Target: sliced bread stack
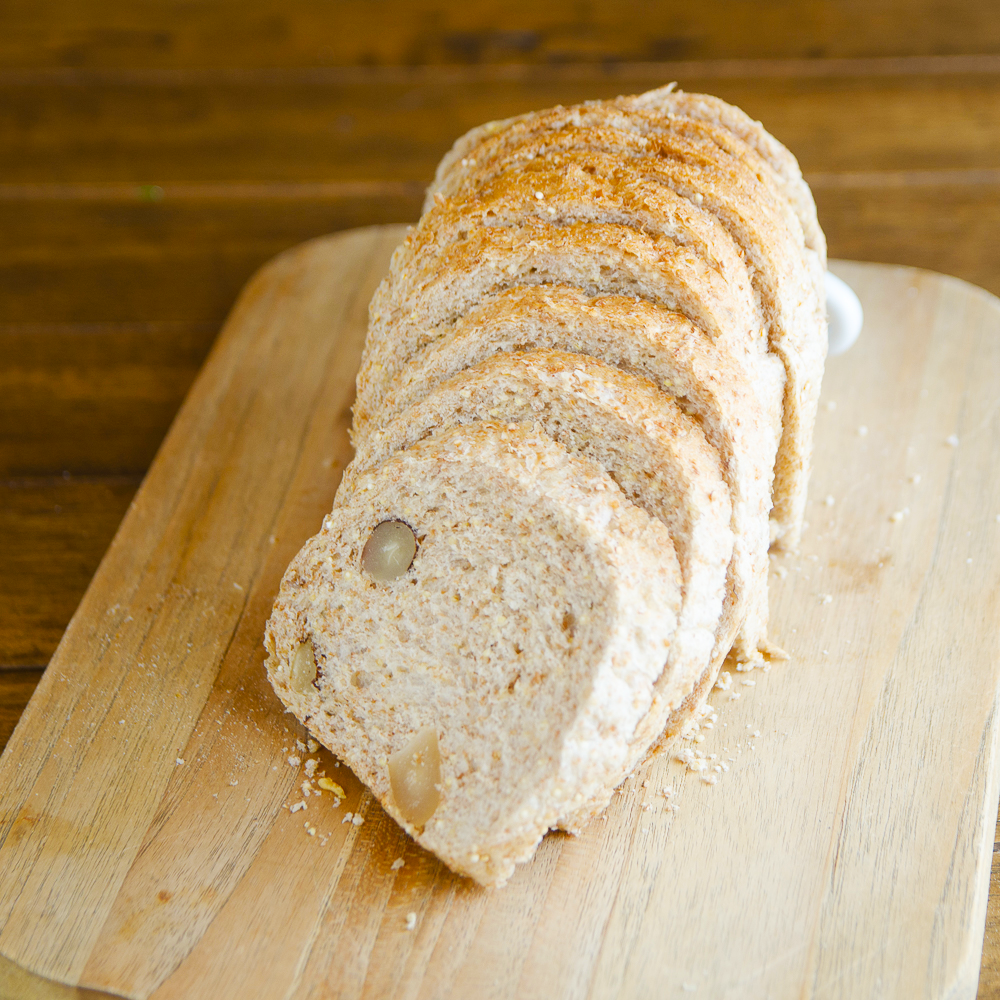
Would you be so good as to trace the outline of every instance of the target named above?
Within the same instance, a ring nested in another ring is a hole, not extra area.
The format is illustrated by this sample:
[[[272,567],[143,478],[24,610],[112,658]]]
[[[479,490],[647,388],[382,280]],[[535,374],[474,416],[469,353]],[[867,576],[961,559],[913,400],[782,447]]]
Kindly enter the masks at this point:
[[[285,576],[266,633],[268,675],[283,703],[369,786],[383,806],[421,844],[484,885],[501,885],[552,827],[574,831],[606,805],[613,790],[651,749],[677,735],[700,708],[727,655],[748,668],[776,652],[767,639],[768,544],[793,549],[800,538],[814,421],[826,346],[823,239],[811,197],[792,155],[742,112],[714,98],[664,88],[644,95],[536,113],[479,127],[461,138],[440,165],[420,221],[397,251],[372,304],[352,429],[356,451],[322,531],[304,546]]]

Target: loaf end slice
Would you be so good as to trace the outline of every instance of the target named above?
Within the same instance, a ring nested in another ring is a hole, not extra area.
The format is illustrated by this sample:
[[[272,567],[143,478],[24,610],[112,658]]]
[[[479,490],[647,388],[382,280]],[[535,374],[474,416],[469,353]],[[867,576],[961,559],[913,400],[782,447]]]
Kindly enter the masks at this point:
[[[266,630],[267,673],[282,702],[369,787],[390,816],[453,869],[486,885],[501,885],[530,856],[546,831],[605,806],[613,790],[643,757],[653,737],[644,726],[670,650],[680,604],[680,572],[666,528],[632,504],[597,464],[574,456],[540,432],[482,422],[436,435],[399,454],[359,481],[348,502],[334,510],[288,568]],[[375,528],[388,522],[413,533],[413,561],[391,580],[374,577],[364,553]]]

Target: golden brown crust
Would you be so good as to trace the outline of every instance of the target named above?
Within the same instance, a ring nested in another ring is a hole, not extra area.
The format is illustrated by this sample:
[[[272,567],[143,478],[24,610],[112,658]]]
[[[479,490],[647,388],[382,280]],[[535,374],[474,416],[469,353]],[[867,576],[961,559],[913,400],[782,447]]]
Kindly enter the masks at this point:
[[[536,160],[557,154],[574,155],[594,149],[620,157],[632,171],[667,185],[715,215],[747,255],[772,351],[781,359],[786,371],[782,443],[775,472],[773,531],[786,547],[795,548],[800,534],[809,472],[809,453],[826,345],[821,263],[804,245],[801,228],[772,171],[749,147],[714,124],[641,110],[626,114],[617,105],[597,104],[574,109],[556,109],[515,120],[490,132],[468,155],[437,176],[436,189],[460,197],[506,171],[522,170]]]
[[[670,85],[635,97],[618,98],[614,103],[624,109],[654,108],[661,113],[678,115],[694,120],[717,125],[720,132],[730,135],[755,151],[775,175],[785,197],[795,212],[803,231],[806,246],[817,253],[824,267],[826,263],[826,240],[818,221],[816,207],[810,190],[803,178],[797,161],[790,151],[766,131],[760,122],[752,119],[742,110],[711,95],[684,92]]]
[[[826,242],[816,216],[815,203],[793,155],[757,122],[735,107],[714,96],[681,91],[672,84],[643,94],[606,101],[593,101],[569,108],[559,107],[484,124],[461,136],[439,164],[434,182],[429,189],[425,210],[436,192],[445,190],[448,180],[462,168],[483,161],[479,152],[494,137],[523,124],[531,127],[539,119],[581,125],[599,116],[613,127],[643,135],[660,127],[664,119],[681,119],[713,126],[715,141],[738,157],[750,161],[795,213],[805,238],[805,245],[816,252],[824,268],[826,263]]]

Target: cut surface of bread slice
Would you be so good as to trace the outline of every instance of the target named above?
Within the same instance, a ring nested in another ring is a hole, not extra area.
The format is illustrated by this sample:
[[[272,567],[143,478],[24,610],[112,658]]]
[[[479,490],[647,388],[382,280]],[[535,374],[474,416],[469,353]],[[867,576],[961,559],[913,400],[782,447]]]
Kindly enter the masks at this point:
[[[547,831],[602,806],[649,747],[648,720],[658,680],[665,704],[682,700],[662,679],[680,604],[679,567],[665,526],[629,502],[600,466],[569,454],[545,435],[488,422],[440,433],[389,459],[378,471],[359,480],[346,503],[336,508],[286,571],[266,633],[268,677],[285,705],[369,787],[390,815],[420,843],[456,870],[486,885],[502,884]],[[403,522],[415,535],[413,563],[380,583],[366,569],[364,553],[374,529],[386,522]]]
[[[456,322],[442,338],[407,360],[397,381],[390,384],[388,394],[374,396],[369,402],[383,427],[422,400],[441,383],[499,353],[550,349],[593,357],[649,380],[661,391],[675,398],[682,409],[698,421],[709,443],[717,450],[732,503],[733,554],[727,585],[727,621],[743,623],[733,651],[738,661],[755,662],[772,649],[767,642],[768,511],[777,439],[772,429],[779,418],[777,411],[765,417],[741,360],[713,342],[683,317],[640,300],[619,296],[588,297],[577,289],[556,285],[516,287],[486,298]]]

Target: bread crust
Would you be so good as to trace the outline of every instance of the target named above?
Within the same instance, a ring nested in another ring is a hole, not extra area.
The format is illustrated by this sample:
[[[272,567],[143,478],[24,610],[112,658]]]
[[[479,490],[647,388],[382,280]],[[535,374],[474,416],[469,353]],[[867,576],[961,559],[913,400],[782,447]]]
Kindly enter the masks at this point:
[[[775,174],[786,199],[793,208],[802,228],[806,246],[816,253],[825,269],[827,252],[825,237],[819,224],[814,200],[794,155],[764,129],[761,123],[752,119],[742,110],[711,95],[684,92],[670,85],[633,97],[618,98],[614,103],[623,109],[650,108],[667,115],[673,114],[697,121],[715,124],[754,150]]]
[[[651,129],[655,131],[662,119],[672,117],[717,126],[720,143],[744,157],[748,148],[765,164],[769,181],[779,189],[798,219],[808,247],[816,252],[825,268],[826,262],[826,241],[818,222],[814,200],[794,156],[756,121],[740,109],[711,95],[685,92],[670,84],[638,95],[620,97],[610,101],[591,101],[569,108],[558,107],[486,123],[470,130],[458,139],[439,164],[424,206],[425,211],[436,192],[445,190],[445,179],[466,161],[476,160],[476,150],[492,137],[522,123],[531,123],[544,116],[562,114],[569,120],[583,123],[591,112],[611,112],[613,127],[644,134]]]
[[[558,108],[501,123],[483,135],[478,144],[462,143],[467,154],[440,171],[432,188],[434,197],[447,193],[460,200],[494,178],[563,152],[577,156],[592,149],[621,158],[630,170],[666,185],[715,215],[741,248],[749,264],[771,350],[780,358],[786,372],[781,441],[775,472],[772,536],[782,547],[794,550],[800,538],[810,466],[811,440],[826,349],[825,296],[820,255],[804,247],[802,228],[774,171],[746,144],[712,123],[638,110],[622,114],[627,105],[597,103],[569,109]]]

